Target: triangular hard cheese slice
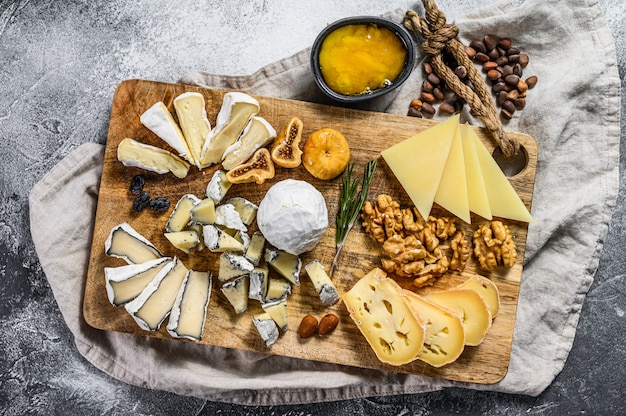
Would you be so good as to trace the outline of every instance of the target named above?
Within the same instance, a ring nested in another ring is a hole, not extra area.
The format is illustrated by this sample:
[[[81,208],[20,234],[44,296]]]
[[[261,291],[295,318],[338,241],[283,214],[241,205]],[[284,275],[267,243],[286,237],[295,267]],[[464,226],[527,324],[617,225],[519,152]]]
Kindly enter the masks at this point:
[[[474,144],[474,142],[469,135],[474,133],[469,125],[465,124],[458,127],[461,135],[462,141],[466,174],[466,179],[468,194],[468,202],[470,211],[488,220],[492,219],[491,211],[482,172]]]
[[[424,219],[428,218],[437,192],[459,121],[459,114],[380,152],[384,159]]]
[[[454,136],[449,153],[434,200],[438,204],[467,223],[471,223],[468,195],[468,191],[464,158],[463,144],[461,139],[460,126],[459,124],[455,131]]]
[[[533,220],[527,208],[521,200],[513,187],[494,159],[475,133],[470,129],[465,130],[474,143],[484,180],[491,212],[493,216],[525,222],[532,222]]]

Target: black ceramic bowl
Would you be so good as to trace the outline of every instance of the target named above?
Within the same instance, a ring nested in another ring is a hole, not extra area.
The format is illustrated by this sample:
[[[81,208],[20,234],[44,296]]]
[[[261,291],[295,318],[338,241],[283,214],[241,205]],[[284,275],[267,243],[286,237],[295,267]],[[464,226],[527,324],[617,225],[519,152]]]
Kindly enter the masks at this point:
[[[370,16],[358,16],[341,19],[330,24],[319,33],[312,46],[311,55],[310,59],[312,72],[316,83],[323,93],[332,99],[340,102],[349,103],[359,102],[372,99],[384,95],[400,86],[409,76],[413,69],[416,59],[416,54],[414,40],[408,31],[401,25],[385,18]],[[345,95],[332,90],[325,81],[321,71],[319,56],[323,42],[330,33],[343,26],[350,25],[359,25],[357,24],[372,25],[388,29],[400,40],[407,52],[405,61],[401,72],[391,84],[366,93],[355,95]]]

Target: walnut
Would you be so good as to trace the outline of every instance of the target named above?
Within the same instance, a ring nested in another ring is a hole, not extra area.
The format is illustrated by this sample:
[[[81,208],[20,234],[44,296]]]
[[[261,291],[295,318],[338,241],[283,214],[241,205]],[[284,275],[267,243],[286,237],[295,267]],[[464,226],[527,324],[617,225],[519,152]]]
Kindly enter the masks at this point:
[[[497,266],[512,267],[515,263],[517,256],[516,245],[512,238],[509,228],[500,221],[493,221],[489,224],[483,224],[473,234],[474,254],[482,268],[491,271],[495,270]]]
[[[450,269],[457,271],[463,271],[470,256],[471,252],[470,253],[469,242],[465,238],[465,231],[458,231],[450,242],[450,246],[452,250],[452,257],[450,261]]]

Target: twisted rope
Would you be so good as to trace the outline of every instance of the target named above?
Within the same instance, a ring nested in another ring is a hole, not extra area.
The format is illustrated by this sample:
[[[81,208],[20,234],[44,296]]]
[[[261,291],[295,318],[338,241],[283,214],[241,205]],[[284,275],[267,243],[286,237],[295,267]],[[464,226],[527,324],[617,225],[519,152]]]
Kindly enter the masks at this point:
[[[446,82],[449,88],[465,101],[471,109],[471,114],[477,117],[483,122],[506,157],[514,155],[519,150],[519,145],[516,140],[508,137],[498,117],[496,109],[492,99],[482,78],[465,51],[465,47],[457,38],[460,29],[455,25],[446,23],[446,17],[438,8],[434,0],[422,0],[425,8],[425,18],[419,17],[416,12],[408,10],[405,15],[404,25],[408,30],[419,33],[425,40],[422,44],[422,51],[430,58],[433,71]],[[447,50],[459,64],[467,69],[470,82],[474,89],[460,80],[453,71],[444,62],[442,53]]]

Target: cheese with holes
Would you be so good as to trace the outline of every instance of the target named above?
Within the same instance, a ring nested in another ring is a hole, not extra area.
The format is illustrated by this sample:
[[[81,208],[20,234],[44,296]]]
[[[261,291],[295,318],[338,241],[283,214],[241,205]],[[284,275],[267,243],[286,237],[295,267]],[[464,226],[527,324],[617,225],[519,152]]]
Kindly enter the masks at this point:
[[[470,289],[476,291],[483,299],[489,308],[492,318],[495,318],[499,310],[500,304],[499,292],[497,286],[490,279],[477,275],[473,275],[464,282],[456,287],[458,289]]]
[[[202,338],[211,291],[212,283],[210,272],[203,272],[190,270],[186,280],[180,288],[170,314],[169,320],[166,328],[169,334],[177,338],[185,338],[193,340],[200,341]]]
[[[268,348],[272,346],[276,341],[279,337],[280,333],[277,326],[275,322],[272,318],[267,312],[265,312],[254,315],[252,319],[253,323],[262,339],[265,343]]]
[[[140,234],[128,223],[124,222],[114,227],[105,241],[105,253],[109,256],[121,258],[130,264],[137,264],[163,257],[159,250],[153,244]]]
[[[182,231],[191,223],[191,209],[197,204],[202,201],[193,194],[185,194],[180,198],[168,219],[165,227],[167,232],[175,232]]]
[[[258,265],[263,255],[263,251],[265,243],[265,239],[261,232],[257,231],[252,234],[249,243],[244,255],[253,265]]]
[[[211,198],[206,198],[192,206],[190,213],[190,221],[195,224],[207,225],[208,224],[214,224],[216,220],[215,203]]]
[[[132,264],[116,267],[104,267],[105,279],[105,284],[108,298],[111,304],[115,306],[120,306],[136,298],[155,277],[172,259],[168,257],[164,257],[145,262],[140,264]]]
[[[469,210],[482,217],[488,220],[492,220],[492,217],[484,181],[483,175],[478,158],[473,140],[470,139],[469,134],[466,130],[473,128],[467,124],[459,125],[461,137],[466,176],[467,189]]]
[[[191,154],[184,136],[180,128],[163,102],[159,101],[143,113],[140,117],[140,122],[160,138],[177,151],[179,156],[185,159],[192,164],[196,164]]]
[[[305,270],[311,281],[323,305],[330,306],[338,302],[339,296],[337,289],[326,272],[323,266],[319,260],[313,260],[305,266]]]
[[[221,202],[224,197],[232,185],[232,183],[228,180],[226,176],[226,172],[222,170],[216,170],[212,176],[211,179],[207,185],[206,192],[206,196],[212,199],[216,204]]]
[[[199,164],[204,143],[211,130],[211,126],[207,116],[205,101],[203,95],[197,92],[185,92],[174,99],[173,104],[182,132],[194,163]]]
[[[460,131],[457,125],[448,156],[444,168],[439,185],[433,201],[467,223],[471,223],[465,165],[463,147]]]
[[[274,302],[262,304],[262,309],[270,315],[282,332],[287,331],[288,327],[287,301],[287,297],[284,297],[279,300]]]
[[[130,138],[125,138],[118,144],[117,151],[117,158],[124,166],[135,167],[161,174],[165,174],[170,172],[180,179],[187,177],[190,166],[187,162],[167,150],[139,142]]]
[[[228,282],[224,283],[220,289],[229,302],[232,306],[236,314],[243,313],[247,308],[248,304],[249,282],[249,275],[242,275]]]
[[[187,277],[189,270],[176,257],[173,261],[174,265],[167,273],[160,273],[148,285],[137,298],[125,304],[126,309],[142,329],[149,331],[153,331],[157,330],[170,313],[175,301],[181,286]]]
[[[415,360],[421,352],[424,341],[425,330],[422,322],[409,308],[405,302],[401,287],[394,281],[386,276],[385,272],[380,269],[376,268],[363,277],[348,291],[342,297],[350,316],[366,339],[380,361],[392,365],[403,365]]]
[[[270,266],[273,269],[296,286],[300,286],[300,274],[302,266],[302,262],[299,257],[281,250],[269,249],[269,248],[265,250],[265,260]]]
[[[532,216],[509,181],[487,149],[480,140],[473,130],[466,128],[465,132],[474,143],[485,184],[487,195],[492,216],[510,219],[525,222],[533,222]]]
[[[459,121],[459,115],[455,115],[447,120],[425,130],[381,152],[381,154],[396,177],[409,196],[423,218],[427,219],[429,215],[437,192]]]
[[[204,242],[211,252],[242,251],[245,249],[244,248],[243,244],[223,230],[211,224],[203,226],[203,232]]]
[[[459,357],[464,350],[465,342],[465,335],[461,319],[454,313],[436,304],[409,290],[404,290],[405,298],[412,312],[424,322],[426,331],[424,341],[424,346],[417,358],[429,364],[434,367],[440,367],[453,362]]]
[[[222,165],[226,170],[230,170],[244,163],[260,148],[265,146],[271,142],[276,138],[276,132],[269,122],[261,117],[255,116],[250,119],[248,124],[235,143],[228,147],[225,151],[223,156]]]
[[[257,266],[250,272],[249,293],[248,295],[249,299],[257,300],[264,303],[267,295],[269,279],[269,272],[268,268],[266,264],[261,266]]]
[[[470,289],[451,289],[449,290],[432,292],[426,295],[425,298],[457,314],[461,319],[465,335],[465,345],[476,346],[481,343],[491,326],[492,318],[490,311],[483,299],[478,293]]]
[[[232,252],[224,252],[220,256],[219,265],[218,279],[223,282],[242,275],[247,275],[254,269],[254,265],[251,263],[242,255]]]
[[[172,232],[167,232],[163,234],[169,242],[175,247],[186,253],[190,253],[192,249],[196,248],[200,242],[200,240],[197,232],[193,230],[182,230],[184,231]]]

